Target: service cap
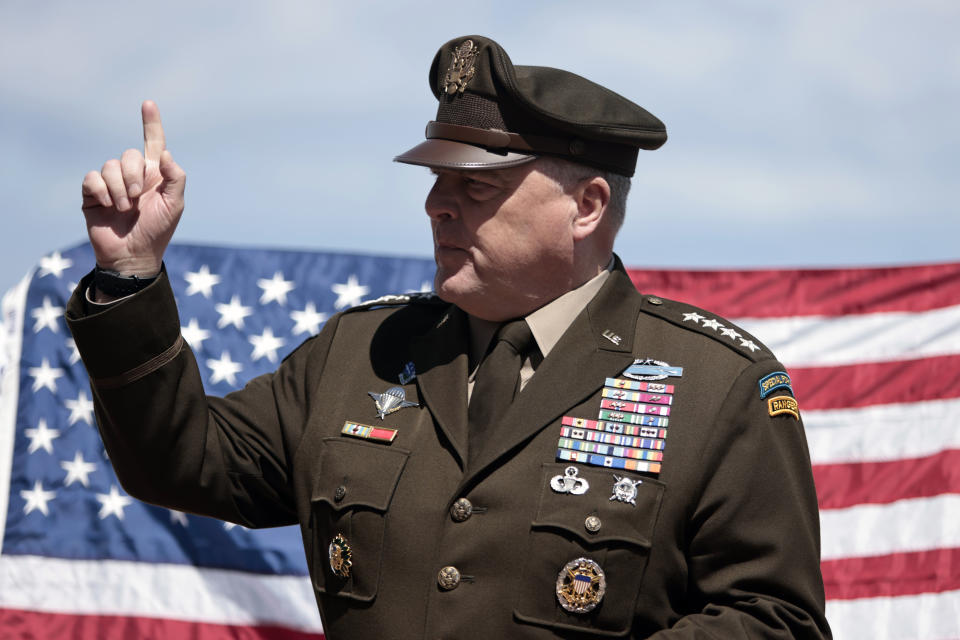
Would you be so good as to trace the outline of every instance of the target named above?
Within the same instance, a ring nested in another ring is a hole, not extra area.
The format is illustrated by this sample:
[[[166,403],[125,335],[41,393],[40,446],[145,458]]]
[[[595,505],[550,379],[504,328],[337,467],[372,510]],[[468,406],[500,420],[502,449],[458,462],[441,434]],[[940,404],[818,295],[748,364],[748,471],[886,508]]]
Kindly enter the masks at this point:
[[[489,38],[474,35],[453,39],[442,46],[434,58],[429,75],[430,86],[439,103],[436,119],[427,124],[425,141],[396,157],[394,161],[437,168],[478,170],[505,168],[526,163],[541,155],[555,156],[629,176],[633,176],[639,149],[658,149],[667,139],[665,125],[648,111],[608,89],[570,72],[548,67],[514,65],[502,47]]]

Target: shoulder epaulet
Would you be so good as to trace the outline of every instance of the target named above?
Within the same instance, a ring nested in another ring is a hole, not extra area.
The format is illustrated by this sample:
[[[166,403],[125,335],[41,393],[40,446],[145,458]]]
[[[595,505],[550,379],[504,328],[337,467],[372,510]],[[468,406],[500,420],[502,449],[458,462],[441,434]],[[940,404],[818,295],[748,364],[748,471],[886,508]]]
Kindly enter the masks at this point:
[[[771,351],[757,338],[728,320],[710,312],[686,303],[651,295],[644,295],[641,308],[644,312],[661,318],[675,325],[706,336],[727,346],[732,350],[755,362],[774,357]]]
[[[385,295],[378,298],[363,302],[348,309],[343,313],[348,313],[358,311],[387,306],[395,306],[411,304],[447,304],[440,299],[434,292],[413,292],[405,294],[395,294]]]

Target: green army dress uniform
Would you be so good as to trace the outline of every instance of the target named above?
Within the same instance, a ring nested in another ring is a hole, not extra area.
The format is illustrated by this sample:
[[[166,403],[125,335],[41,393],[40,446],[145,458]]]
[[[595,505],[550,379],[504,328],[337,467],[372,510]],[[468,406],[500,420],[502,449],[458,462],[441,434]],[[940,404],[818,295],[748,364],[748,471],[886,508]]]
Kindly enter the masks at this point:
[[[85,279],[68,305],[68,321],[90,375],[101,433],[121,482],[130,494],[152,503],[257,527],[299,523],[325,630],[329,638],[457,638],[644,637],[665,638],[726,637],[825,638],[816,499],[801,421],[790,414],[773,415],[757,384],[784,367],[744,331],[737,341],[684,319],[694,308],[637,293],[620,264],[541,364],[469,469],[466,465],[467,318],[458,308],[432,300],[370,307],[333,316],[319,335],[303,344],[274,372],[223,398],[205,397],[194,356],[182,339],[173,296],[164,275],[142,292],[90,316],[84,310]],[[616,378],[637,359],[652,359],[683,368],[682,375],[668,380],[675,388],[660,473],[641,473],[557,460],[563,416],[596,419],[606,378]],[[591,612],[574,614],[562,608],[555,585],[562,568],[580,557],[595,563],[605,574],[606,592]],[[418,404],[380,418],[369,393],[394,387],[409,361],[417,375],[401,387],[406,400]],[[342,433],[345,422],[397,429],[392,442],[354,438]],[[590,489],[579,495],[554,491],[550,481],[572,465]],[[349,548],[349,575],[338,577],[330,561],[339,535]],[[615,475],[637,482],[633,503],[614,499]]]

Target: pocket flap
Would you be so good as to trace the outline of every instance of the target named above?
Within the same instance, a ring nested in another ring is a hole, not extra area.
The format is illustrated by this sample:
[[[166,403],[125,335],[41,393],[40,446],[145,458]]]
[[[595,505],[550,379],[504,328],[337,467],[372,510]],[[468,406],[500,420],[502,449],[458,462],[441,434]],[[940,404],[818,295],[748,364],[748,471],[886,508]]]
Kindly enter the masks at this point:
[[[558,529],[572,534],[586,545],[619,543],[649,548],[663,495],[664,485],[658,480],[632,473],[613,469],[603,469],[567,463],[544,463],[541,496],[536,517],[532,525],[532,529]],[[565,468],[575,466],[579,477],[589,483],[589,488],[585,493],[578,495],[557,492],[550,488],[550,480],[557,476],[563,477]],[[635,505],[612,498],[615,481],[615,476],[641,482],[635,485]],[[599,519],[599,528],[593,532],[587,529],[586,521],[591,515]]]
[[[317,466],[317,476],[312,494],[312,501],[325,501],[337,510],[352,507],[365,507],[382,512],[388,507],[409,454],[407,450],[333,437],[324,439],[322,451]]]

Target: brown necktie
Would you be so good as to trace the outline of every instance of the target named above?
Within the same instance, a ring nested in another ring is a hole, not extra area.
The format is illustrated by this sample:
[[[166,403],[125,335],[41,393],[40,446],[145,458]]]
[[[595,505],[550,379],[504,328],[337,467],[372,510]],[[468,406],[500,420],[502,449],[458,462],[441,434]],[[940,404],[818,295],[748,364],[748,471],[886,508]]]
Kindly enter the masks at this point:
[[[487,441],[518,392],[520,387],[520,372],[524,359],[535,343],[530,329],[525,320],[516,320],[503,325],[497,332],[495,345],[480,365],[475,378],[475,382],[468,409],[468,458],[472,464],[478,452],[492,444]]]

